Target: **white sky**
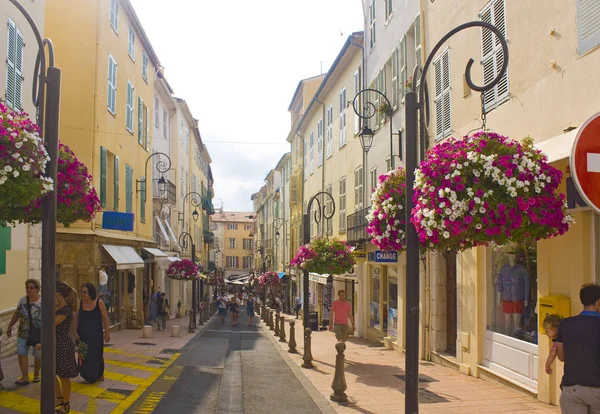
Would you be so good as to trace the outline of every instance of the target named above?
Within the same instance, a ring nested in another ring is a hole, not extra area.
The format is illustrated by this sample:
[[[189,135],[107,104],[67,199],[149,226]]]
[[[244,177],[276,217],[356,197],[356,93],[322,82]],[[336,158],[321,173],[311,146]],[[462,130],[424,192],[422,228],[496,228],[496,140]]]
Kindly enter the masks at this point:
[[[171,0],[131,0],[146,32],[165,70],[166,77],[173,88],[176,96],[186,100],[195,118],[199,119],[200,132],[212,158],[212,169],[215,180],[215,207],[223,206],[226,211],[252,211],[251,194],[259,190],[267,174],[289,148],[286,139],[291,126],[290,115],[287,109],[299,81],[327,71],[351,32],[363,30],[362,2],[358,0]]]

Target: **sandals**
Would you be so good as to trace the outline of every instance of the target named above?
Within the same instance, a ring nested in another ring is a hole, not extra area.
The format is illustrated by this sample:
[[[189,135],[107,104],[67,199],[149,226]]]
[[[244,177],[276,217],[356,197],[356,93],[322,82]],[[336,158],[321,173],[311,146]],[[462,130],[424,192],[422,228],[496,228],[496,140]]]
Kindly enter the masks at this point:
[[[68,401],[61,404],[60,404],[55,407],[55,413],[58,414],[62,414],[70,412],[70,401]],[[57,397],[57,399],[61,399],[62,397],[61,398]]]
[[[34,376],[33,380],[31,381],[34,383],[39,383],[41,380],[39,376],[37,377]]]
[[[29,385],[30,382],[22,377],[15,381],[15,383],[16,385],[21,386]]]

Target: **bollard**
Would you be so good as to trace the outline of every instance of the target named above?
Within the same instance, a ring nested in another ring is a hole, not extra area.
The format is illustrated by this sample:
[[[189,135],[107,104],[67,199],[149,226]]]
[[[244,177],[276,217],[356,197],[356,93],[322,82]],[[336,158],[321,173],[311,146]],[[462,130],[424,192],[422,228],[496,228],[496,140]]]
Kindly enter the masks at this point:
[[[204,324],[203,313],[204,309],[203,308],[199,308],[198,313],[198,326],[202,325]]]
[[[344,353],[346,346],[344,342],[338,342],[335,346],[337,353],[336,357],[334,378],[331,387],[333,389],[333,393],[330,396],[330,400],[337,402],[348,402],[348,398],[345,392],[347,388],[345,377],[344,367],[345,363],[345,358]]]
[[[274,326],[274,315],[275,311],[273,310],[272,309],[269,313],[269,329],[272,331],[274,331],[275,327]]]
[[[268,316],[267,316],[270,310],[271,309],[267,306],[265,307],[264,308],[262,318],[264,322],[268,325]]]
[[[142,329],[142,337],[145,338],[152,338],[152,325],[144,325]]]
[[[171,328],[171,337],[180,337],[180,326],[176,325],[172,325]]]
[[[286,341],[285,326],[285,316],[281,315],[280,318],[280,331],[279,329],[280,336],[279,334],[280,339],[279,342],[283,342],[284,343],[288,341]]]
[[[291,320],[289,324],[290,326],[290,337],[288,345],[289,345],[289,352],[292,353],[297,353],[295,335],[295,321]]]
[[[302,367],[307,368],[313,368],[314,366],[312,363],[312,359],[313,359],[311,351],[311,335],[312,331],[309,327],[304,330],[304,347],[303,362]]]
[[[279,335],[280,329],[280,316],[279,312],[276,312],[274,316],[275,316],[274,325],[274,333],[277,338],[280,334]]]

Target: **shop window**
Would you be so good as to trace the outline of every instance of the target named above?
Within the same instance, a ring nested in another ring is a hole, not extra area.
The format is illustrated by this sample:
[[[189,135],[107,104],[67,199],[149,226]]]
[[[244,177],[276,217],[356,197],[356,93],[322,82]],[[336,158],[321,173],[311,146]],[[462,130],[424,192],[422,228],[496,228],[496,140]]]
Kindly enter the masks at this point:
[[[493,248],[490,274],[488,275],[487,298],[488,309],[487,316],[487,329],[491,331],[512,337],[526,342],[537,343],[537,316],[535,312],[537,300],[537,253],[534,245],[528,246],[522,246],[507,245]]]
[[[388,318],[387,331],[390,336],[397,338],[399,333],[397,331],[398,327],[398,277],[390,274],[391,272],[388,267]]]
[[[371,267],[371,279],[370,312],[370,326],[376,329],[381,329],[381,314],[380,310],[381,306],[381,269],[377,267]]]

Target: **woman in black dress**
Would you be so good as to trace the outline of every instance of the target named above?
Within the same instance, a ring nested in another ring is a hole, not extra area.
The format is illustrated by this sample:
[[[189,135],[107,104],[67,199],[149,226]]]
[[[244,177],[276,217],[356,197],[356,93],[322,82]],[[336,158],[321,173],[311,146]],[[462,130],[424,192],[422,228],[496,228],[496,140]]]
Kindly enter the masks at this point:
[[[77,335],[74,336],[79,342],[79,347],[87,347],[85,355],[80,354],[79,369],[79,373],[84,379],[86,383],[92,383],[104,380],[104,375],[103,342],[110,342],[110,326],[106,308],[102,300],[97,298],[97,294],[95,286],[90,283],[86,283],[81,286],[80,290],[81,300],[79,305],[79,309],[74,316],[74,325],[77,329]]]
[[[71,378],[75,378],[79,375],[75,358],[75,344],[72,338],[71,334],[73,318],[73,312],[77,312],[77,292],[64,281],[56,281],[56,310],[55,314],[56,336],[56,403],[56,413],[66,413],[70,411]]]

